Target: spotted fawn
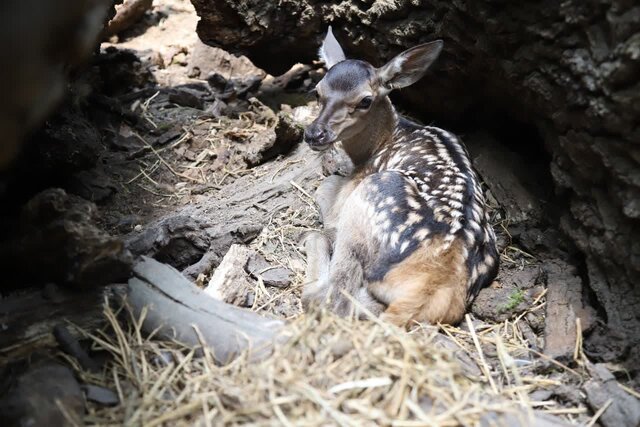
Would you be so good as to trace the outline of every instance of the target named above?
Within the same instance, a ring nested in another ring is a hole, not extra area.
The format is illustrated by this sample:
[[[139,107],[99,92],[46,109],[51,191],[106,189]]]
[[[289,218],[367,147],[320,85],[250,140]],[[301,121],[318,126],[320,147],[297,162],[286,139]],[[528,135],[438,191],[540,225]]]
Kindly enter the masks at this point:
[[[482,190],[465,148],[455,135],[439,128],[419,125],[398,115],[387,95],[391,90],[406,87],[420,79],[442,50],[443,42],[439,40],[414,47],[400,54],[379,69],[364,61],[347,59],[330,28],[319,52],[329,71],[316,87],[317,97],[321,110],[318,116],[305,130],[305,140],[314,151],[323,151],[339,140],[356,168],[350,177],[331,175],[323,181],[314,196],[326,231],[309,235],[305,243],[308,264],[306,281],[302,297],[303,307],[325,306],[341,315],[347,315],[361,306],[390,322],[400,326],[408,326],[411,322],[455,324],[461,320],[468,304],[484,286],[492,282],[497,273],[499,260]]]

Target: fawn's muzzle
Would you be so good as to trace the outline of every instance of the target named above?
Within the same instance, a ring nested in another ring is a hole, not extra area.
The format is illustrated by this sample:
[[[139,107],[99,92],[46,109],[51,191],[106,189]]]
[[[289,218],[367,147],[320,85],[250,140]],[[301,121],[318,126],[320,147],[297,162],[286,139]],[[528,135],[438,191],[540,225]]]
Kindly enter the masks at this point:
[[[329,129],[325,125],[313,123],[305,129],[304,138],[305,142],[309,145],[312,150],[317,151],[322,151],[328,148],[334,142],[336,138],[334,133]]]

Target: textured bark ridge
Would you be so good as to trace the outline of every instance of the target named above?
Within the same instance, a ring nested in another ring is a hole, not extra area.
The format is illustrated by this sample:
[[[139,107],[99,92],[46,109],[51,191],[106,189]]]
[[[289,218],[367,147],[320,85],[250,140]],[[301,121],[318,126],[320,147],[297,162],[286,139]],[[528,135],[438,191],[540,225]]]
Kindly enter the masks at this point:
[[[445,40],[445,50],[429,75],[413,87],[403,90],[398,99],[416,115],[463,130],[484,127],[501,128],[511,121],[527,124],[504,141],[516,150],[526,144],[543,146],[551,157],[549,169],[563,204],[560,225],[585,257],[585,278],[604,312],[608,327],[636,343],[640,338],[640,321],[637,308],[640,302],[640,167],[640,7],[634,1],[474,1],[336,1],[288,0],[267,3],[255,0],[192,0],[201,18],[197,31],[203,42],[246,55],[267,72],[279,73],[296,62],[314,60],[327,25],[332,23],[334,31],[349,55],[368,60],[378,66],[405,48],[439,38]]]

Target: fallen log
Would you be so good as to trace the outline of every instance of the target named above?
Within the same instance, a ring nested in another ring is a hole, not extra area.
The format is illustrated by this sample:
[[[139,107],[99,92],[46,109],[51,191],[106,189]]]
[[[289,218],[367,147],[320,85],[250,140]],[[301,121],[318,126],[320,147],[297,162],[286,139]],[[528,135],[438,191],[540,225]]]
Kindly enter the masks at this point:
[[[183,274],[195,279],[201,274],[207,274],[220,263],[232,244],[246,244],[258,236],[273,213],[285,208],[302,209],[309,201],[306,197],[302,199],[294,184],[313,192],[321,175],[321,157],[310,150],[306,144],[298,144],[282,168],[274,172],[267,164],[254,168],[261,177],[257,178],[252,174],[247,174],[224,186],[204,202],[186,205],[145,226],[141,232],[130,234],[127,239],[127,247],[133,254],[150,256],[184,271]]]
[[[139,316],[144,308],[148,310],[142,326],[146,333],[156,332],[158,338],[168,340],[176,340],[189,346],[208,346],[213,352],[214,359],[221,364],[227,363],[244,350],[250,349],[249,357],[258,360],[269,355],[271,347],[281,334],[285,325],[283,321],[264,317],[217,300],[207,295],[199,288],[190,282],[175,269],[148,257],[144,257],[134,268],[134,277],[129,280],[127,301],[131,306],[135,315]]]

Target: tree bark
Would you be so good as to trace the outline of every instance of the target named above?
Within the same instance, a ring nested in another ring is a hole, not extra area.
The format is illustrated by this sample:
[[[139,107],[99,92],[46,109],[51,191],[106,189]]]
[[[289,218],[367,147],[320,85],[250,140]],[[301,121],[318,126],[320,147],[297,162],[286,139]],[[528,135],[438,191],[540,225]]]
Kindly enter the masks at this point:
[[[246,55],[269,73],[279,73],[296,62],[313,60],[329,23],[349,56],[370,61],[377,67],[405,48],[436,39],[443,39],[446,47],[430,73],[417,84],[400,92],[397,100],[423,118],[464,130],[475,130],[490,127],[501,133],[512,123],[524,124],[503,139],[515,149],[527,144],[542,146],[552,158],[546,173],[551,174],[562,203],[560,226],[584,255],[586,286],[591,288],[604,313],[609,329],[625,335],[632,348],[631,360],[640,358],[640,321],[637,308],[640,304],[640,137],[640,7],[632,1],[537,1],[515,2],[488,0],[476,1],[342,1],[286,0],[278,3],[253,0],[191,0],[201,18],[197,31],[203,42]]]

